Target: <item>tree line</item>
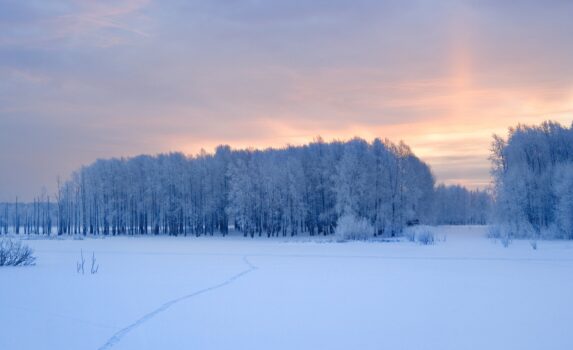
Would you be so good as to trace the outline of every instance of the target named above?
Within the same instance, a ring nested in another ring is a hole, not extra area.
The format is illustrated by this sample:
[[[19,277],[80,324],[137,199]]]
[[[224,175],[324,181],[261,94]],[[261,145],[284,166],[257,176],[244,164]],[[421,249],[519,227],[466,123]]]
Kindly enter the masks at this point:
[[[17,198],[14,203],[0,203],[0,233],[6,234],[10,233],[21,234],[51,234],[55,226],[57,215],[57,208],[55,203],[51,202],[49,196],[44,194],[36,198],[30,203],[20,203]]]
[[[434,224],[443,225],[486,225],[489,221],[490,211],[492,204],[492,198],[490,194],[484,191],[478,190],[469,190],[464,187],[458,185],[446,186],[442,184],[436,187],[433,198],[435,218]]]
[[[370,143],[358,138],[345,142],[326,143],[319,139],[305,146],[260,150],[233,150],[228,146],[219,146],[213,154],[203,152],[191,157],[178,153],[99,160],[74,172],[67,181],[60,183],[53,204],[45,194],[30,203],[0,203],[0,233],[51,233],[53,227],[58,234],[145,234],[196,235],[220,233],[226,235],[232,228],[246,235],[286,236],[302,233],[313,235],[334,233],[341,217],[347,222],[359,222],[370,231],[370,235],[398,235],[407,224],[476,224],[495,223],[507,237],[573,238],[573,128],[549,121],[537,126],[521,125],[510,129],[506,138],[494,135],[490,155],[493,185],[491,195],[484,191],[472,191],[460,186],[436,185],[429,167],[414,155],[407,146],[377,139]]]
[[[220,146],[211,154],[203,151],[195,156],[186,156],[180,153],[161,154],[156,156],[143,155],[131,158],[102,159],[76,170],[67,181],[59,183],[53,213],[57,234],[84,234],[101,235],[140,234],[198,235],[219,233],[225,236],[232,228],[248,236],[332,235],[341,217],[350,217],[367,222],[371,236],[394,236],[400,234],[405,226],[417,224],[484,224],[488,211],[486,193],[469,191],[461,187],[435,186],[435,179],[428,165],[415,156],[407,145],[379,139],[370,142],[357,138],[346,142],[335,141],[328,143],[318,139],[306,145],[264,150],[233,150],[228,146]],[[457,210],[453,213],[444,209],[450,204],[445,201],[458,201],[450,205]],[[18,215],[10,217],[17,221]]]

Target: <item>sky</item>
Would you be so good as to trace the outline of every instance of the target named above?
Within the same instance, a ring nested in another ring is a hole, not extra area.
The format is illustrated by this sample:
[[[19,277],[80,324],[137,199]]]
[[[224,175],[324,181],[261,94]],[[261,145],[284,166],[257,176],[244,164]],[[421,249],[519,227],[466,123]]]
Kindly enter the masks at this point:
[[[507,135],[507,128],[518,123],[535,124],[551,119],[570,126],[573,116],[573,1],[445,0],[441,1],[293,0],[158,1],[146,0],[0,0],[0,201],[14,200],[16,196],[29,201],[45,188],[49,194],[55,191],[57,178],[65,180],[73,170],[101,158],[179,151],[192,155],[203,149],[211,152],[217,144],[229,144],[234,148],[294,145],[308,143],[320,135],[324,140],[379,137],[407,143],[418,156],[430,165],[439,182],[484,189],[489,183],[489,147],[493,133]]]

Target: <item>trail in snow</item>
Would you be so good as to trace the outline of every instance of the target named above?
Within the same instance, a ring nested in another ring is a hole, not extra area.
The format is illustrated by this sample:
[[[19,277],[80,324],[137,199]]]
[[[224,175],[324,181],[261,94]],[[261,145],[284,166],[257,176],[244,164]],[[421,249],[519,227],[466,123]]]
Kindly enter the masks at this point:
[[[254,265],[248,260],[247,256],[243,256],[243,261],[249,268],[232,276],[226,280],[220,283],[180,297],[166,302],[154,310],[146,314],[129,325],[120,330],[107,340],[107,342],[100,347],[99,350],[104,350],[112,348],[115,345],[126,335],[134,329],[137,328],[160,313],[165,311],[175,304],[190,298],[215,290],[227,286],[243,276],[257,269],[258,267]]]

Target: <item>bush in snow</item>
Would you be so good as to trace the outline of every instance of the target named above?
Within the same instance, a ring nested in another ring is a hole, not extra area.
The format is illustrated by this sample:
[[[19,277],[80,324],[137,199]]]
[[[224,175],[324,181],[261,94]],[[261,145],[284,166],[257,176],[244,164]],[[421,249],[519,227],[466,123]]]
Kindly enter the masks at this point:
[[[493,225],[489,226],[487,237],[501,242],[504,247],[508,247],[514,239],[520,239],[529,238],[535,241],[541,238],[559,238],[554,234],[559,231],[551,227],[543,229],[539,232],[534,229],[531,225],[525,222],[520,223]]]
[[[511,229],[510,225],[491,225],[488,229],[487,233],[487,237],[496,241],[499,240],[506,249],[510,244],[515,233],[515,229]]]
[[[23,266],[30,265],[34,264],[36,258],[33,255],[33,250],[26,245],[23,245],[20,240],[15,242],[9,239],[5,239],[0,241],[0,266]]]
[[[509,235],[505,235],[501,237],[500,240],[503,246],[503,247],[507,248],[511,243],[512,240],[510,236]]]
[[[434,244],[435,240],[434,235],[431,231],[427,230],[426,230],[419,232],[416,237],[417,240],[420,244],[425,245],[430,245]]]
[[[501,236],[502,229],[501,228],[499,225],[492,225],[488,227],[487,233],[487,237],[491,239],[499,239]]]
[[[373,234],[374,230],[373,226],[364,218],[359,219],[352,215],[344,215],[339,218],[335,232],[338,241],[353,240],[363,240],[371,238]]]
[[[417,242],[423,245],[430,245],[435,243],[436,239],[431,229],[431,227],[423,225],[417,226],[412,226],[405,229],[403,233],[406,238],[411,242]]]
[[[407,239],[407,240],[411,242],[415,242],[416,236],[416,230],[414,229],[409,228],[405,230],[404,231],[404,235]]]

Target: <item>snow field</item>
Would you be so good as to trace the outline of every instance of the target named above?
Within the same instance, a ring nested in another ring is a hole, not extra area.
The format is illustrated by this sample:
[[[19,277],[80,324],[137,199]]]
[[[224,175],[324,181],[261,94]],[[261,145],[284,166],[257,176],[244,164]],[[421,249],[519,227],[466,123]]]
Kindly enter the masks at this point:
[[[386,243],[374,242],[335,243],[331,242],[287,241],[280,239],[247,239],[240,237],[150,237],[73,240],[27,240],[36,251],[37,266],[0,269],[0,349],[382,349],[572,349],[573,345],[569,330],[573,320],[573,242],[543,240],[534,251],[528,241],[515,241],[507,248],[485,237],[485,227],[440,227],[433,229],[438,243],[428,246],[406,241]],[[75,268],[81,248],[89,261],[93,250],[101,268],[96,275],[77,275]]]

